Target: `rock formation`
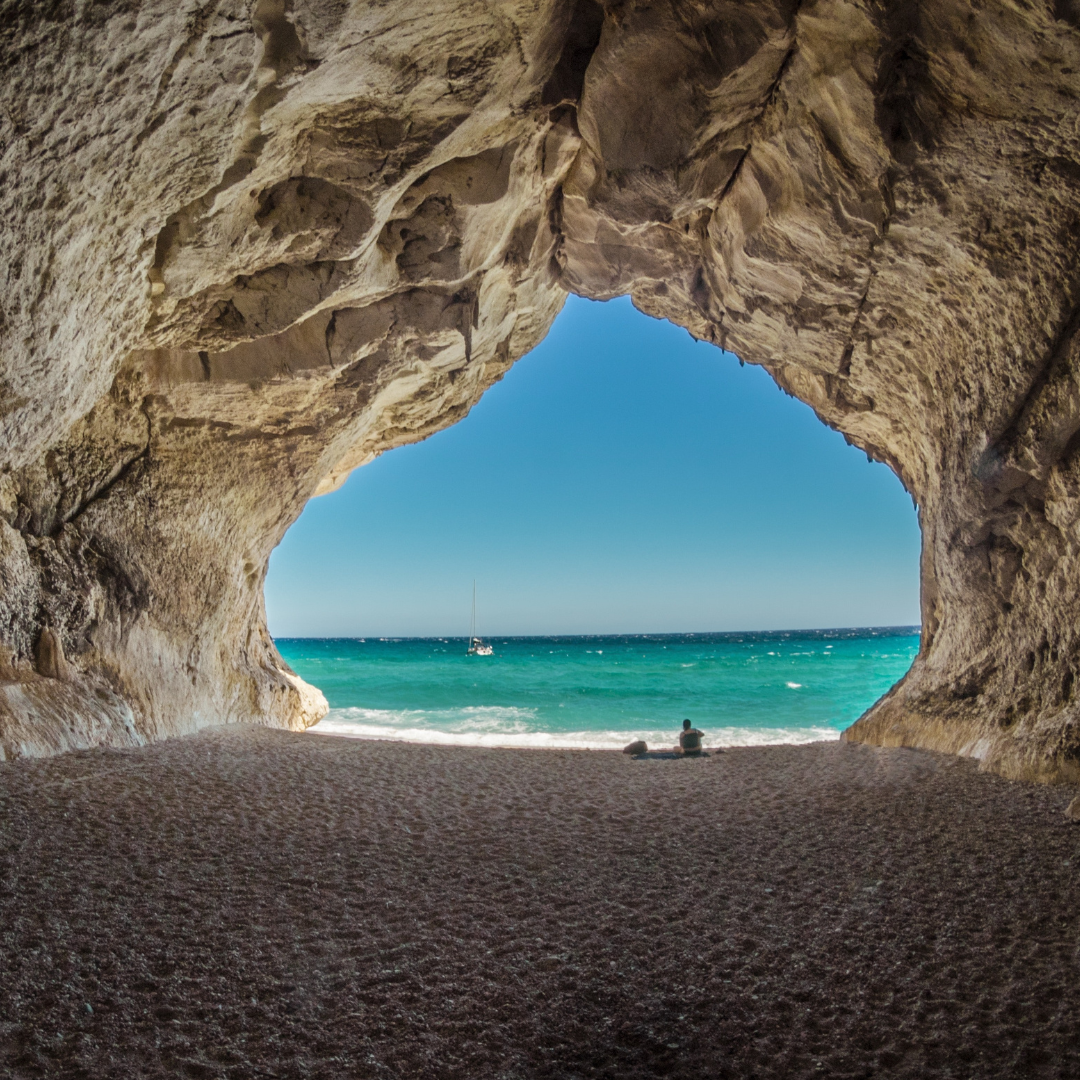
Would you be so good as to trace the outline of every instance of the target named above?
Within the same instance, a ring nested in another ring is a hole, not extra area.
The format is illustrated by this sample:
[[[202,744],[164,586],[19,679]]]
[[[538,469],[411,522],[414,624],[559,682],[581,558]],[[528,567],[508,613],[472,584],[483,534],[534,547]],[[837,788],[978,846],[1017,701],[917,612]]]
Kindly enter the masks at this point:
[[[893,468],[917,503],[923,530],[923,645],[911,673],[848,732],[848,738],[973,754],[1007,775],[1080,779],[1080,636],[1080,6],[1073,0],[652,0],[393,0],[233,0],[61,3],[8,3],[0,30],[2,199],[0,352],[0,746],[5,757],[101,743],[130,744],[229,720],[306,727],[325,706],[281,661],[266,631],[261,589],[270,552],[307,501],[377,454],[453,423],[546,331],[569,290],[598,299],[629,293],[638,307],[757,363],[851,441]]]

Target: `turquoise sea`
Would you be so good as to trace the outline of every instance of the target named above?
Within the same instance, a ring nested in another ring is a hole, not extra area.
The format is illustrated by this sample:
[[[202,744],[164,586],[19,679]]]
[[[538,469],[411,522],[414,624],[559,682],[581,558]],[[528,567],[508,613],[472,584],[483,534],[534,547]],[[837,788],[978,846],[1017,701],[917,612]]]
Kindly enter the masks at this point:
[[[705,732],[707,746],[756,745],[833,739],[907,671],[919,647],[917,627],[738,633],[490,638],[493,656],[467,656],[465,638],[278,639],[276,645],[298,675],[323,690],[332,709],[312,731],[357,737],[482,746],[620,748],[637,737],[654,746],[671,746],[685,717]]]

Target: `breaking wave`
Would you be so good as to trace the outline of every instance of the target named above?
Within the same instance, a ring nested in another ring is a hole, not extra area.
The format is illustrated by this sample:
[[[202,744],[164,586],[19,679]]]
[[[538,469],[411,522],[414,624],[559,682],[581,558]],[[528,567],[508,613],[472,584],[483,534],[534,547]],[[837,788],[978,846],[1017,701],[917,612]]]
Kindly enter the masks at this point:
[[[671,747],[677,742],[678,727],[563,731],[541,730],[535,709],[504,707],[480,707],[432,710],[384,710],[349,707],[332,709],[322,721],[309,730],[314,734],[364,739],[447,745],[500,748],[620,749],[632,741],[643,738],[652,748]],[[706,731],[705,747],[727,747],[796,744],[838,739],[840,733],[834,728],[812,726],[780,728],[717,727]]]

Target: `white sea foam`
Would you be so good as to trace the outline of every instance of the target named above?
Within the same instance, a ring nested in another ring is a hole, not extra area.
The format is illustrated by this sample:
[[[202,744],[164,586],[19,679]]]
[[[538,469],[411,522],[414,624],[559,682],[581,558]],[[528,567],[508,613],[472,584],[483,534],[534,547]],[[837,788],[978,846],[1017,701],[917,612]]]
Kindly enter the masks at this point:
[[[620,749],[635,739],[644,739],[654,750],[674,746],[677,736],[677,728],[620,730],[616,729],[562,732],[529,730],[535,725],[535,710],[504,707],[477,707],[451,710],[383,710],[356,708],[333,709],[319,724],[310,729],[310,733],[362,739],[498,748]],[[706,733],[706,747],[724,747],[793,744],[837,740],[840,732],[831,728],[813,726],[800,728],[778,728],[756,729],[736,727],[709,728]]]

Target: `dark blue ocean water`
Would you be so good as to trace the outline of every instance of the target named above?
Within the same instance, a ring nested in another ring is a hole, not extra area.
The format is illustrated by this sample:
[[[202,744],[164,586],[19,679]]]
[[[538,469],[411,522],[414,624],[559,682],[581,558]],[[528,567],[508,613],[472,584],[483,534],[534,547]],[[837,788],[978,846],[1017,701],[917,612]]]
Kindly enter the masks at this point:
[[[324,691],[332,710],[314,730],[360,737],[489,746],[621,747],[636,737],[655,745],[672,745],[684,717],[706,733],[706,745],[748,745],[833,739],[908,670],[918,648],[918,628],[893,628],[713,634],[493,638],[494,656],[467,656],[464,638],[410,639],[278,639],[278,649],[299,675]]]

